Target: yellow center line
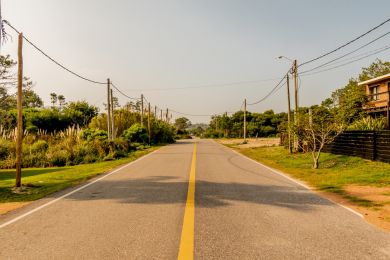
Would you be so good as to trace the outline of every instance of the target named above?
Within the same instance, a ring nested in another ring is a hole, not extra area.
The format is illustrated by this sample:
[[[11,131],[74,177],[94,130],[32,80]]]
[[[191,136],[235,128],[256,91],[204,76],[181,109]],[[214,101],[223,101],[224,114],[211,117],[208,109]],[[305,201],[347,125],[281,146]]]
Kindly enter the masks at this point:
[[[181,237],[180,246],[178,257],[179,260],[192,260],[194,257],[194,229],[195,207],[195,184],[196,162],[196,155],[197,143],[195,143],[193,150],[191,167],[189,180],[187,197],[185,209],[184,218]]]

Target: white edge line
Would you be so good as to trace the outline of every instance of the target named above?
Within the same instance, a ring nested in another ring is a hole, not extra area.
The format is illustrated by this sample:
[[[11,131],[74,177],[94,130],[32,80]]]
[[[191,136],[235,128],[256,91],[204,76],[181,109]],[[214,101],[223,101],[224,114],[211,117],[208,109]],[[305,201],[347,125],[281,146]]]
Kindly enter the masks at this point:
[[[127,167],[144,159],[157,152],[160,149],[158,149],[137,159],[125,165],[110,172],[99,178],[80,187],[68,193],[61,196],[42,205],[11,220],[4,223],[0,225],[0,229],[5,227],[22,219],[42,209],[63,199],[79,191],[84,189],[93,184],[100,181],[113,174]]]
[[[221,144],[219,144],[231,151],[255,163],[260,165],[265,168],[299,185],[303,187],[308,190],[312,191],[312,189],[306,185],[288,176],[284,173],[268,166],[264,165],[264,164],[246,156],[236,151],[235,150]],[[324,198],[335,204],[349,211],[362,218],[364,218],[364,216],[360,213],[348,207],[336,202],[331,199],[327,198]],[[219,143],[214,140],[218,145]]]

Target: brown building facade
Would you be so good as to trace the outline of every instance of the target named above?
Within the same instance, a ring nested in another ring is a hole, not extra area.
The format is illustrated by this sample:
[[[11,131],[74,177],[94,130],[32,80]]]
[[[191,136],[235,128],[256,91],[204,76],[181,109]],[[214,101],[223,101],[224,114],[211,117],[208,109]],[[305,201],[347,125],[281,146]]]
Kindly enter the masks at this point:
[[[389,113],[390,97],[390,73],[382,76],[358,83],[359,86],[365,86],[367,95],[369,100],[365,108],[369,114],[375,117],[379,116],[383,116],[387,117],[387,122],[388,128],[390,125],[390,117]]]

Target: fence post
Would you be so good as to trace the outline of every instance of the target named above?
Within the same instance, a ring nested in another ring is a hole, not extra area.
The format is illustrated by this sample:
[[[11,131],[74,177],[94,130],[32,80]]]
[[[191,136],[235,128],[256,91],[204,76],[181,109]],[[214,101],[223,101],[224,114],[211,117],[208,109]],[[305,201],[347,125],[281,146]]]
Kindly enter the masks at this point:
[[[372,160],[374,160],[375,161],[377,157],[377,136],[376,131],[373,131],[373,151]]]

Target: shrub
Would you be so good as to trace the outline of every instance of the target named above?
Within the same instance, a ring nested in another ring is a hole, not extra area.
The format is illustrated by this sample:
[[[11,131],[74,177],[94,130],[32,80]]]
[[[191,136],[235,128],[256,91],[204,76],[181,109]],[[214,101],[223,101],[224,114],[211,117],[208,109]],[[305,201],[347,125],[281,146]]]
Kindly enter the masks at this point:
[[[148,141],[149,136],[148,136],[146,128],[137,123],[135,125],[134,123],[131,127],[124,131],[123,136],[130,142],[134,142],[147,143]]]
[[[384,117],[376,118],[368,117],[355,121],[354,123],[349,126],[347,130],[360,130],[365,131],[363,130],[370,131],[381,130],[385,129],[386,123],[386,121]]]

